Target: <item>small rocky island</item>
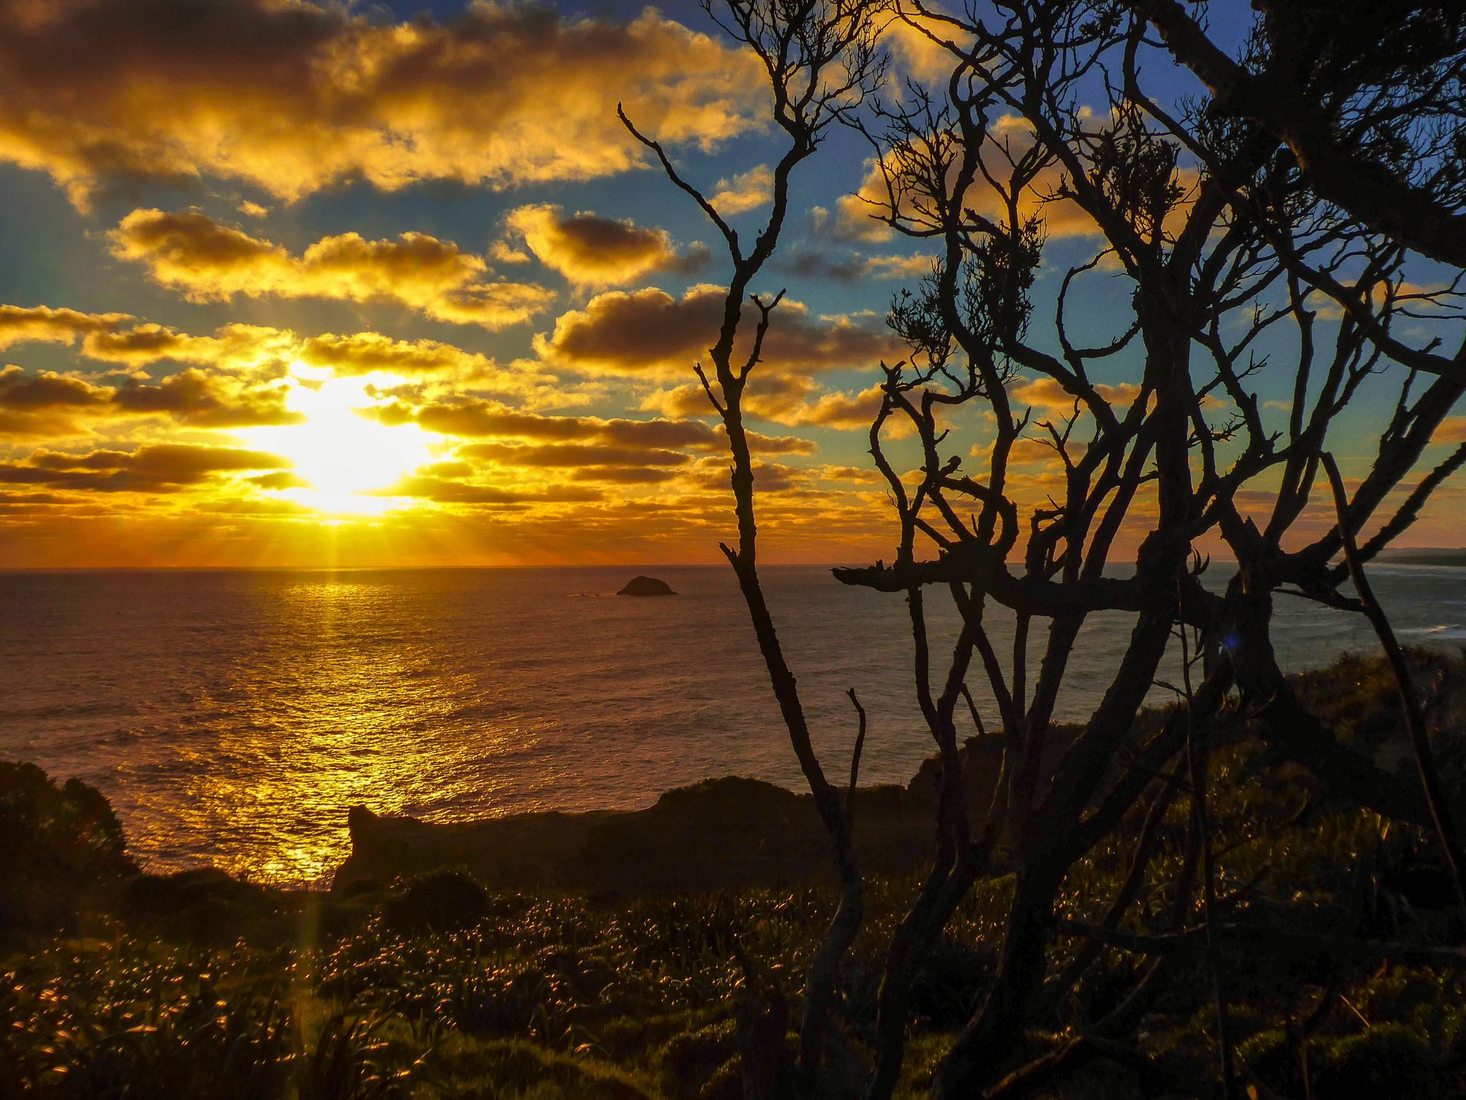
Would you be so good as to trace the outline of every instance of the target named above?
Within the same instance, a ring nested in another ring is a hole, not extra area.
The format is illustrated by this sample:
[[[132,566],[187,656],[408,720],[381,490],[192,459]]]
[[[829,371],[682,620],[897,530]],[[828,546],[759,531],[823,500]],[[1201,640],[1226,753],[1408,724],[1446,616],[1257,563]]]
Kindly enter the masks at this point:
[[[652,596],[670,596],[678,594],[664,581],[656,578],[644,576],[635,576],[616,595],[623,596],[647,597]]]

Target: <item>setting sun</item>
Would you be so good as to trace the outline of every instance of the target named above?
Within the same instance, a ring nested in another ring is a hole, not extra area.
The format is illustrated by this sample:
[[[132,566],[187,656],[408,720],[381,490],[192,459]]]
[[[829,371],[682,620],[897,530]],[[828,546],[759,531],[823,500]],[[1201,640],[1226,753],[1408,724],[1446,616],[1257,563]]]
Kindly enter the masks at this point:
[[[385,425],[370,415],[372,408],[382,403],[368,378],[332,376],[331,372],[297,363],[291,365],[286,408],[304,418],[300,423],[259,428],[240,433],[254,445],[290,460],[301,483],[281,489],[279,495],[325,514],[372,515],[403,506],[401,499],[390,494],[391,487],[430,457],[430,436],[414,424]]]

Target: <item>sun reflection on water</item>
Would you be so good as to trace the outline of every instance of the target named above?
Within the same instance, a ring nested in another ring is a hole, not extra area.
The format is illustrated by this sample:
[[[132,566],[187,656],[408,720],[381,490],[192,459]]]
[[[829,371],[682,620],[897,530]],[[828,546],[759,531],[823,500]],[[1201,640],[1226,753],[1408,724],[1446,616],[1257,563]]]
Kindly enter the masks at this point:
[[[323,882],[350,852],[345,826],[350,807],[363,804],[380,814],[422,813],[424,807],[452,800],[458,792],[444,784],[444,778],[464,775],[471,765],[466,751],[424,734],[444,717],[438,696],[415,671],[419,661],[431,659],[415,646],[397,647],[378,630],[369,656],[361,647],[361,623],[380,619],[390,593],[381,586],[344,577],[303,580],[280,593],[279,624],[264,651],[234,663],[240,689],[246,692],[245,720],[223,730],[207,756],[231,763],[226,772],[200,759],[180,813],[217,836],[211,862],[256,881],[280,883]],[[475,755],[492,748],[492,733],[475,747]],[[480,793],[495,786],[481,777],[475,783]],[[284,820],[283,829],[265,824]]]

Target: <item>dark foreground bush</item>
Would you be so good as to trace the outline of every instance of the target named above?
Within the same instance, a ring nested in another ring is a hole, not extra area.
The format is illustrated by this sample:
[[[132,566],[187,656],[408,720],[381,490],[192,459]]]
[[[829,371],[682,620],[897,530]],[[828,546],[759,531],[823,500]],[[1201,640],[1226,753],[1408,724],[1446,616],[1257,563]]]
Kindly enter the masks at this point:
[[[432,931],[444,932],[470,927],[484,918],[489,910],[489,898],[484,889],[466,873],[452,870],[441,870],[398,881],[389,892],[383,904],[383,919],[391,930],[406,935]]]
[[[0,910],[0,929],[75,930],[78,914],[88,901],[115,888],[117,883],[138,870],[126,855],[124,833],[108,801],[94,788],[74,778],[59,786],[34,764],[0,761]]]

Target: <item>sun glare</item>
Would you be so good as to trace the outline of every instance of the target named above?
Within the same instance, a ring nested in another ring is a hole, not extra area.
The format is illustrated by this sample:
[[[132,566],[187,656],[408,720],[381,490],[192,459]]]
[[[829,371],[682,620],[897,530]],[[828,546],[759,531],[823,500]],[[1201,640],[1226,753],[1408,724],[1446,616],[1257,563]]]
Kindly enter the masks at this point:
[[[430,436],[414,424],[387,425],[365,414],[384,402],[370,390],[370,379],[337,377],[328,372],[296,363],[291,369],[287,407],[305,418],[298,424],[255,429],[248,434],[253,443],[293,462],[293,472],[306,484],[281,490],[278,496],[301,503],[325,515],[374,515],[403,506],[403,498],[390,496],[390,488],[430,457]]]

